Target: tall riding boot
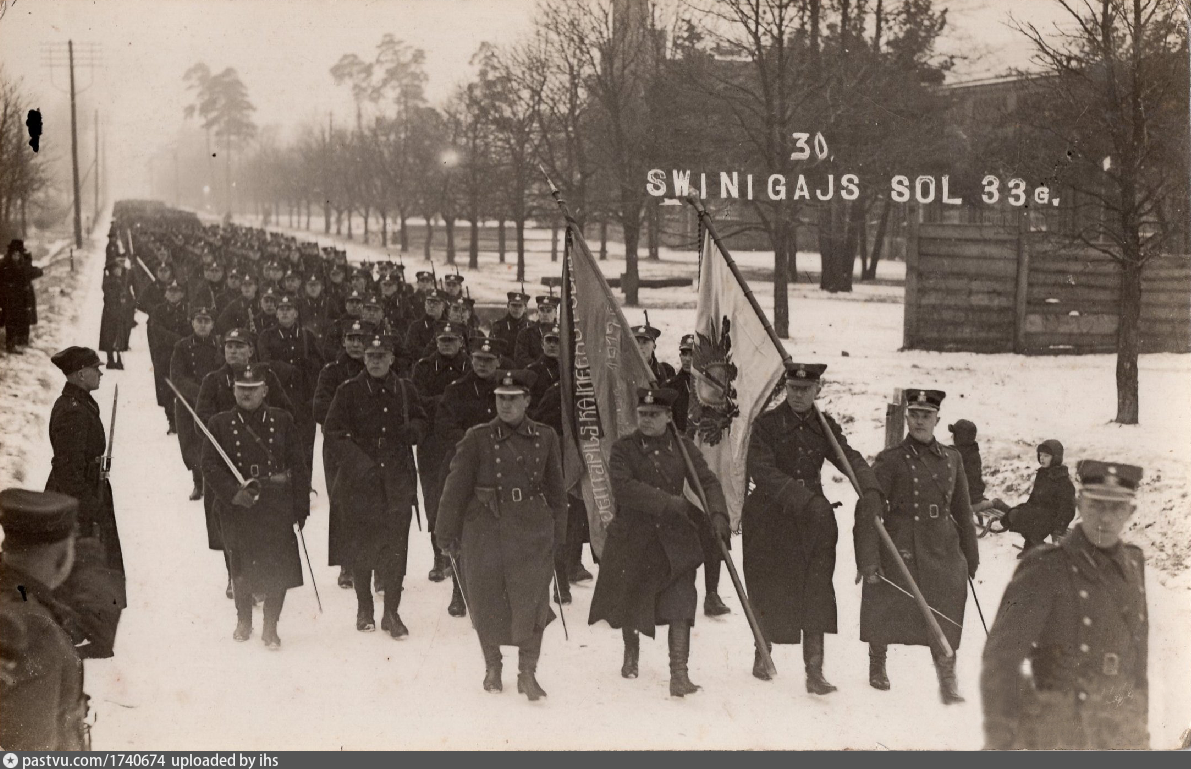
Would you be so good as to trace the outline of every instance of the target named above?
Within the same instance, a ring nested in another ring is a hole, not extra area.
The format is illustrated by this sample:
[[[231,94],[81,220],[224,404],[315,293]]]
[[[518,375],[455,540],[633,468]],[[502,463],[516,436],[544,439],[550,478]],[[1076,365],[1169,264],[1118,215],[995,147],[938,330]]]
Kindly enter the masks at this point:
[[[771,680],[771,676],[766,668],[764,661],[758,646],[755,650],[753,673],[754,677],[763,680]],[[766,642],[767,651],[772,652],[772,643]]]
[[[357,568],[352,570],[352,578],[357,600],[357,612],[356,629],[361,632],[371,632],[375,630],[374,603],[372,592],[371,569]]]
[[[721,616],[731,612],[730,608],[726,606],[718,594],[718,588],[721,570],[721,558],[715,557],[706,559],[704,565],[705,590],[704,615],[711,617]]]
[[[116,367],[112,352],[105,352],[106,358],[105,368],[111,370],[115,369]]]
[[[684,620],[675,620],[670,622],[668,636],[671,678],[670,683],[670,696],[680,697],[697,692],[701,687],[691,681],[688,674],[688,667],[691,627],[690,623]]]
[[[392,638],[397,639],[403,638],[409,635],[409,631],[399,616],[398,611],[404,586],[398,581],[396,584],[388,583],[384,598],[384,606],[381,624],[381,629],[388,632]]]
[[[463,617],[467,615],[467,609],[460,583],[458,578],[453,576],[453,593],[451,601],[448,608],[448,613],[454,617]]]
[[[433,582],[439,582],[444,581],[451,570],[450,565],[449,558],[443,554],[432,544],[434,555],[432,568],[428,575],[428,579]]]
[[[194,501],[202,499],[203,495],[203,480],[200,470],[194,469],[192,473],[193,488],[188,500]]]
[[[638,631],[627,627],[622,629],[622,634],[624,645],[624,658],[621,670],[622,677],[628,679],[636,679],[639,674],[639,661],[640,643]]]
[[[262,633],[262,640],[267,648],[271,650],[280,649],[281,641],[277,633],[277,624],[284,603],[286,592],[282,590],[266,595],[263,608],[264,620],[264,627]]]
[[[941,699],[944,705],[963,703],[965,699],[959,694],[956,670],[956,658],[954,654],[949,657],[943,657],[936,654],[932,651],[939,682]]]
[[[891,686],[886,670],[887,646],[882,644],[869,643],[869,683],[873,688],[887,692]]]
[[[483,685],[484,690],[490,692],[503,692],[502,671],[502,656],[500,647],[496,644],[491,644],[481,641],[481,649],[484,657],[486,670]]]
[[[803,633],[803,652],[806,675],[806,688],[808,693],[819,695],[824,695],[836,691],[837,687],[826,681],[823,675],[825,640],[823,633]]]
[[[233,585],[233,581],[230,564],[230,557],[225,546],[222,552],[225,564],[225,568],[228,576],[227,585],[225,591],[225,596],[227,599],[234,600],[236,592]]]
[[[251,596],[247,590],[233,591],[235,596],[235,605],[237,616],[237,625],[232,638],[237,641],[247,641],[251,636],[253,627],[253,617]],[[231,589],[231,583],[229,578],[229,589]]]
[[[570,586],[566,564],[559,559],[555,560],[555,570],[556,584],[554,588],[554,597],[557,602],[564,605],[568,605],[572,603],[572,596],[570,590]]]
[[[540,648],[542,640],[542,631],[538,631],[528,643],[519,647],[519,655],[518,693],[525,694],[531,702],[546,697],[546,693],[536,680],[536,668],[540,653]]]

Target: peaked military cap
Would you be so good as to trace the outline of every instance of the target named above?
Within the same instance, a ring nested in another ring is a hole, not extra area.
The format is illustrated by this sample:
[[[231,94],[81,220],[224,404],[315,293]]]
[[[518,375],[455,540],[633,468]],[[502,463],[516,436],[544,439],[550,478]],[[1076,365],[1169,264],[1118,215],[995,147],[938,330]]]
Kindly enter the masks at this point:
[[[561,330],[559,324],[556,323],[543,332],[543,339],[551,339],[560,340],[561,336]]]
[[[694,349],[695,341],[695,334],[686,334],[681,337],[679,344],[679,351],[690,351]]]
[[[175,290],[178,291],[184,291],[183,287],[182,287],[175,278],[171,283],[167,285],[166,290],[171,291]]]
[[[441,322],[435,325],[435,338],[453,338],[462,339],[464,330],[457,324],[453,324],[449,322]]]
[[[388,272],[383,275],[380,281],[383,284],[395,284],[399,282],[396,276],[392,272]]]
[[[245,330],[241,328],[233,328],[227,332],[223,341],[225,345],[231,343],[252,346],[251,335]]]
[[[278,300],[278,305],[277,309],[288,308],[297,309],[297,304],[289,294],[283,294]]]
[[[356,319],[344,332],[344,336],[367,336],[371,334],[370,325]]]
[[[306,279],[306,284],[311,284],[315,283],[322,284],[323,281],[320,275],[316,272],[312,272]]]
[[[257,285],[257,280],[253,274],[249,273],[245,273],[242,277],[242,285],[247,284]]]
[[[393,352],[394,350],[392,342],[387,336],[381,335],[377,335],[366,341],[365,353],[372,352]]]
[[[471,338],[469,342],[469,349],[472,354],[479,354],[488,355],[499,358],[505,351],[505,346],[502,340],[496,338],[484,336],[477,336]]]
[[[344,301],[358,301],[363,302],[365,299],[364,295],[357,290],[352,290],[350,294],[348,294]]]
[[[444,283],[449,284],[462,284],[464,281],[464,276],[457,274],[447,274],[444,278]]]
[[[192,309],[191,314],[191,319],[201,318],[205,318],[209,320],[214,320],[211,309],[204,306],[199,306]]]
[[[1080,460],[1076,469],[1083,493],[1089,496],[1110,499],[1131,499],[1138,489],[1143,472],[1142,468],[1138,466],[1095,460]]]
[[[516,303],[526,304],[529,300],[529,296],[527,294],[517,291],[507,292],[507,302],[511,304]]]
[[[638,406],[659,406],[668,408],[672,406],[679,394],[676,390],[665,388],[637,388],[637,400]]]
[[[374,307],[381,310],[382,306],[380,300],[374,295],[368,295],[364,303],[364,307]]]
[[[944,391],[939,390],[921,389],[911,389],[904,390],[907,409],[917,409],[938,411],[942,402],[946,395]]]
[[[56,366],[67,376],[85,368],[100,365],[100,359],[97,353],[91,348],[78,346],[71,346],[51,356],[51,362]]]
[[[279,300],[282,295],[272,287],[269,287],[260,297],[260,301],[270,300],[275,302]]]
[[[330,274],[345,274],[345,268],[343,264],[336,262],[330,266],[329,271]]]
[[[434,281],[434,276],[432,272],[426,271],[417,271],[416,274],[416,279],[419,281]]]
[[[256,387],[265,385],[266,383],[264,372],[258,365],[248,364],[235,374],[234,382],[236,387]]]
[[[535,297],[535,302],[539,308],[546,307],[552,307],[557,308],[560,302],[559,297],[548,295],[544,295]]]
[[[78,501],[73,497],[55,492],[41,492],[16,488],[0,490],[0,527],[4,532],[6,543],[31,545],[48,544],[66,539],[74,531],[77,517]]]
[[[446,303],[448,301],[448,297],[443,292],[435,290],[426,294],[424,301],[428,302],[430,301]]]
[[[494,392],[501,395],[529,394],[537,379],[537,373],[527,369],[502,371],[499,375],[499,382]]]
[[[648,338],[655,341],[661,336],[661,331],[649,325],[638,325],[630,327],[635,338]]]
[[[820,380],[827,367],[827,364],[818,364],[798,363],[790,361],[785,363],[785,375],[787,379],[791,381],[816,382]]]

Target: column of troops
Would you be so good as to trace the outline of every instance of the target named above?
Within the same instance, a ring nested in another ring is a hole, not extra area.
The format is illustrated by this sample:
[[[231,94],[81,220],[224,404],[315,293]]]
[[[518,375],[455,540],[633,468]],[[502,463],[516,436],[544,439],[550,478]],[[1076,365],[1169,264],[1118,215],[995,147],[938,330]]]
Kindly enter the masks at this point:
[[[420,272],[407,284],[400,263],[347,266],[344,252],[245,227],[208,227],[173,211],[116,211],[112,248],[134,275],[132,294],[149,316],[148,334],[159,402],[205,507],[209,548],[223,551],[239,642],[253,636],[253,603],[263,603],[265,647],[279,649],[278,621],[287,590],[304,583],[297,539],[310,513],[311,468],[318,425],[329,501],[329,562],[340,567],[338,585],[357,594],[357,631],[376,631],[375,594],[384,593],[379,629],[398,640],[411,632],[399,615],[412,525],[423,499],[434,554],[429,580],[454,582],[449,614],[472,617],[485,665],[484,690],[503,690],[501,646],[518,646],[517,690],[533,701],[547,696],[536,676],[544,629],[570,599],[570,583],[592,579],[581,558],[587,523],[583,502],[562,480],[558,305],[552,296],[537,297],[537,322],[530,322],[524,291],[509,291],[506,315],[482,331],[458,276]],[[980,563],[969,478],[962,452],[934,438],[945,393],[928,389],[907,390],[908,436],[869,462],[850,445],[838,422],[815,408],[826,365],[788,363],[784,401],[754,423],[746,461],[750,487],[741,518],[744,575],[751,604],[767,644],[801,644],[807,692],[826,696],[837,689],[824,676],[825,636],[838,632],[834,575],[838,525],[820,476],[825,461],[856,478],[860,495],[853,514],[857,583],[863,583],[858,635],[869,647],[869,684],[889,690],[888,646],[930,646],[943,704],[961,703],[954,655],[941,649],[912,599],[907,573],[935,613],[951,650],[960,646],[969,583]],[[981,682],[988,747],[1147,747],[1146,611],[1141,552],[1119,541],[1141,477],[1140,467],[1086,460],[1078,465],[1080,522],[1049,545],[1033,542],[1007,589],[985,649]],[[608,530],[588,619],[622,631],[624,678],[639,676],[641,637],[667,625],[671,696],[684,697],[701,689],[690,678],[691,630],[697,615],[696,570],[704,566],[704,615],[717,617],[731,612],[718,595],[721,547],[732,535],[725,495],[691,438],[699,414],[692,384],[693,335],[681,337],[678,371],[655,357],[659,330],[647,323],[632,330],[660,386],[637,391],[637,430],[613,444],[610,473],[618,511]],[[43,603],[15,607],[12,570],[34,569],[19,545],[31,530],[40,548],[69,539],[76,516],[105,544],[109,568],[118,568],[118,538],[68,467],[89,467],[104,428],[86,446],[55,440],[55,488],[78,497],[0,497],[0,520],[6,531],[3,560],[5,665],[12,658],[7,627],[42,611],[53,614],[56,571],[45,566]],[[98,387],[100,360],[93,350],[73,347],[54,360],[68,376],[63,419],[99,419],[88,393]],[[4,747],[19,747],[8,702],[33,685],[6,669]],[[683,496],[692,476],[684,452],[707,498],[706,512]],[[755,649],[753,675],[770,678],[761,648]],[[70,679],[62,701],[71,703],[82,682]],[[880,544],[880,520],[897,554]]]

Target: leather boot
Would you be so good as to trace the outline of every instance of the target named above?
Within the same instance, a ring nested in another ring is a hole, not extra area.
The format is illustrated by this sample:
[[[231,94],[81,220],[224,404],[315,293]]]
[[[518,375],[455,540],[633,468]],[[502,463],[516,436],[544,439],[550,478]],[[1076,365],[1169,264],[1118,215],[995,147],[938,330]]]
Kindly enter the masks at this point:
[[[234,599],[234,594],[232,582],[231,577],[229,576],[226,587],[225,592],[225,597],[228,599]]]
[[[819,695],[823,695],[835,692],[838,688],[826,681],[823,675],[824,649],[824,633],[804,633],[803,640],[803,652],[806,675],[806,688],[808,693]]]
[[[688,672],[688,661],[689,657],[691,625],[682,619],[670,622],[668,636],[671,678],[670,683],[670,696],[680,697],[697,692],[701,687],[695,684],[690,680]]]
[[[759,648],[755,648],[754,664],[752,673],[755,677],[761,680],[771,680],[771,676],[767,670]],[[766,643],[767,651],[772,652],[772,643]]]
[[[483,685],[484,690],[490,692],[503,692],[502,671],[502,657],[499,645],[481,645],[486,670]]]
[[[519,647],[519,659],[518,692],[526,695],[531,702],[548,696],[536,679],[536,666],[540,653],[541,635],[540,631],[529,644]]]
[[[364,590],[356,589],[357,609],[356,630],[362,632],[373,632],[376,628],[374,616],[374,603],[370,588],[370,578],[366,575],[357,583],[365,586]]]
[[[233,640],[240,642],[246,641],[251,637],[253,629],[251,615],[246,619],[242,618],[238,618],[236,628],[233,634]]]
[[[337,581],[338,586],[343,589],[352,589],[354,586],[352,576],[346,567],[342,566]]]
[[[463,617],[467,615],[467,610],[459,582],[456,578],[453,582],[453,593],[451,601],[448,608],[449,615],[455,617]]]
[[[445,580],[450,570],[450,565],[448,557],[436,551],[435,550],[433,566],[428,575],[428,579],[433,582],[441,582]]]
[[[385,592],[384,609],[381,624],[381,629],[388,632],[393,639],[400,639],[409,636],[409,630],[402,621],[398,613],[403,587],[394,585]]]
[[[891,686],[886,670],[887,646],[869,643],[869,683],[873,688],[884,691],[890,690]]]
[[[628,628],[622,628],[622,634],[624,645],[624,657],[621,670],[622,677],[628,679],[636,679],[639,674],[639,661],[640,643],[638,631]]]
[[[934,656],[934,661],[939,681],[941,702],[946,705],[962,703],[966,700],[959,694],[956,670],[956,658],[954,654],[949,657]]]
[[[280,650],[281,641],[277,632],[277,625],[285,597],[285,591],[266,595],[263,603],[264,627],[262,633],[262,640],[268,650]]]
[[[731,612],[730,608],[726,606],[718,594],[710,591],[705,597],[704,608],[704,615],[711,617],[715,617],[725,615]]]
[[[556,584],[555,597],[556,601],[564,605],[570,605],[573,599],[570,590],[569,582],[564,575],[563,578],[556,580]]]
[[[593,575],[580,563],[575,567],[574,572],[569,581],[577,583],[593,580]]]
[[[189,501],[194,501],[201,500],[203,496],[203,491],[201,483],[195,483],[189,496]]]

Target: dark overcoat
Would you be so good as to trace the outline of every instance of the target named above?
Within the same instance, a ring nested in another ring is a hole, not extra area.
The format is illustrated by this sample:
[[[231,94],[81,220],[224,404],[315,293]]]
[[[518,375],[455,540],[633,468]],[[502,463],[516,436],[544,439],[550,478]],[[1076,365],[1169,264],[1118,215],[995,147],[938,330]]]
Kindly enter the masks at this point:
[[[442,493],[435,530],[439,543],[460,543],[462,585],[480,640],[487,643],[524,645],[555,617],[549,606],[550,585],[554,572],[554,546],[565,541],[566,501],[559,443],[553,431],[527,418],[515,429],[496,419],[468,430],[458,446]]]
[[[514,365],[518,368],[524,368],[542,355],[544,332],[552,328],[553,324],[547,324],[540,322],[535,322],[527,325],[518,332],[514,349],[513,357]]]
[[[255,504],[248,508],[233,505],[232,500],[240,485],[220,454],[209,442],[204,446],[202,466],[205,484],[216,501],[215,510],[219,519],[231,577],[256,594],[283,591],[303,584],[302,570],[294,524],[304,525],[310,509],[309,488],[301,482],[307,475],[303,468],[304,454],[290,414],[282,409],[263,406],[252,412],[237,407],[216,414],[207,421],[211,432],[245,479],[258,478],[261,485],[261,494]]]
[[[1078,525],[1055,546],[1045,544],[1026,553],[1003,595],[998,613],[984,648],[981,679],[986,745],[990,749],[1146,750],[1150,747],[1148,729],[1148,621],[1144,575],[1144,557],[1139,547],[1119,543],[1108,551],[1094,547]],[[1022,675],[1022,661],[1030,659],[1031,676]]]
[[[135,298],[127,276],[108,273],[103,280],[103,307],[100,324],[98,349],[104,352],[122,352],[129,350],[129,341],[135,309]]]
[[[288,391],[294,406],[295,422],[300,425],[314,424],[313,409],[313,399],[319,376],[324,365],[324,361],[316,339],[312,333],[296,323],[293,328],[285,329],[279,325],[271,327],[261,332],[258,339],[258,358],[264,362],[280,361],[294,368],[293,384]]]
[[[106,452],[106,434],[98,405],[89,392],[68,382],[52,408],[49,426],[50,441],[53,451],[52,468],[44,490],[59,492],[76,498],[79,503],[78,517],[80,533],[84,536],[96,536],[103,545],[105,565],[121,573],[125,572],[121,544],[116,521],[110,482],[102,478],[100,460]]]
[[[746,457],[750,490],[742,507],[742,539],[745,577],[748,594],[767,641],[782,644],[800,644],[802,633],[837,633],[837,607],[833,583],[838,529],[833,507],[823,493],[820,474],[825,460],[844,471],[812,409],[800,415],[784,404],[755,420]],[[864,491],[881,491],[876,478],[863,456],[850,447],[837,422],[824,415]]]
[[[685,463],[672,431],[653,439],[638,431],[613,443],[609,474],[618,509],[609,526],[589,615],[589,625],[605,619],[613,628],[631,627],[653,638],[656,624],[695,619],[694,572],[703,561],[699,519],[705,514],[683,496],[686,475]],[[721,485],[692,441],[682,437],[713,513],[727,517],[727,508]],[[659,597],[679,582],[690,588],[667,606],[660,605]]]
[[[171,375],[171,360],[175,345],[183,338],[191,334],[191,323],[185,303],[181,300],[173,303],[163,299],[148,310],[147,337],[153,370],[157,400],[158,405],[172,408],[174,396],[164,380]]]
[[[443,431],[436,427],[438,410],[447,386],[466,375],[470,369],[470,359],[465,352],[461,351],[452,357],[446,357],[436,352],[420,360],[414,365],[411,377],[422,399],[430,426],[426,438],[418,444],[416,451],[421,482],[429,527],[433,530],[436,520],[441,481],[446,471],[444,459],[453,443],[449,443]]]
[[[507,314],[491,324],[489,336],[503,341],[505,350],[511,351],[515,350],[517,338],[521,330],[529,326],[531,321],[526,314],[519,319],[514,319],[511,315]]]
[[[37,323],[35,304],[30,302],[29,298],[33,293],[32,281],[44,275],[42,269],[34,266],[19,253],[13,253],[0,260],[0,314],[5,326],[9,344],[18,338],[23,340],[28,337],[30,325]]]
[[[927,446],[907,435],[903,442],[880,453],[872,466],[888,505],[883,522],[894,544],[929,605],[956,623],[940,619],[938,623],[953,649],[959,648],[968,587],[967,580],[979,563],[975,525],[960,453],[934,440]],[[864,582],[860,622],[861,641],[882,644],[931,645],[930,631],[914,600],[884,582]],[[880,546],[874,523],[858,516],[856,549],[859,568],[879,564],[886,578],[909,590],[887,550]]]
[[[195,409],[203,380],[208,374],[224,365],[223,353],[214,334],[203,337],[191,335],[180,340],[175,345],[169,360],[169,378],[182,394],[187,405]],[[182,403],[175,403],[175,425],[184,462],[193,473],[201,464],[202,445],[205,439],[198,433],[190,413]]]
[[[471,427],[486,423],[496,418],[495,399],[494,391],[499,381],[499,376],[486,380],[479,378],[470,368],[463,376],[449,384],[444,390],[435,412],[431,437],[428,442],[433,450],[441,448],[442,453],[436,464],[430,460],[422,470],[423,490],[425,497],[437,499],[440,495],[458,442]],[[436,509],[427,515],[438,515]],[[431,482],[428,488],[426,483],[428,477]]]
[[[329,562],[375,569],[387,552],[393,551],[408,534],[412,510],[417,498],[417,479],[412,447],[424,437],[429,424],[414,385],[392,373],[380,381],[365,371],[338,388],[324,424],[325,441],[334,443],[338,459],[336,473],[328,486],[333,508],[342,512],[342,526],[336,526],[329,542]]]

